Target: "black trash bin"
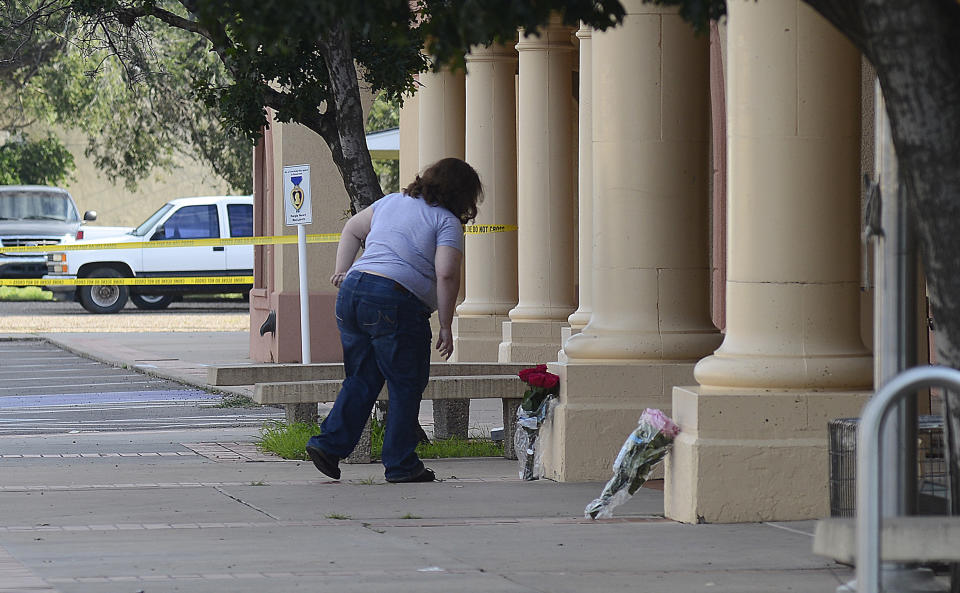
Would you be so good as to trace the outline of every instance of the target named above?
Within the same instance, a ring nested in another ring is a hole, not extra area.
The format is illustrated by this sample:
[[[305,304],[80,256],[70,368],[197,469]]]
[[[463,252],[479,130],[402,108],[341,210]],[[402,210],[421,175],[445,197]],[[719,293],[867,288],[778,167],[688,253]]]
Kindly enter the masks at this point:
[[[946,514],[948,494],[943,428],[943,418],[939,416],[920,416],[918,420],[917,445],[918,503],[920,514]],[[854,517],[856,509],[856,463],[858,418],[842,418],[828,422],[829,486],[831,517]]]

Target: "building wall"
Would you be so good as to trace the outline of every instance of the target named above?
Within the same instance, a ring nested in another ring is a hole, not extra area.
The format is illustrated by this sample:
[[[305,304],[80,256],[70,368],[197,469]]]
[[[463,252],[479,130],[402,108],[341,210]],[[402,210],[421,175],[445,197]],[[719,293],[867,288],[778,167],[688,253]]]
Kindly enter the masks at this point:
[[[735,4],[726,25],[715,32],[713,65],[705,39],[695,38],[673,9],[624,0],[629,15],[620,29],[578,36],[594,56],[579,65],[592,68],[592,158],[575,161],[572,143],[553,139],[562,125],[544,119],[570,90],[560,74],[572,76],[578,60],[567,58],[569,33],[552,24],[535,44],[520,34],[517,90],[517,212],[539,214],[518,217],[519,302],[504,325],[500,361],[546,362],[561,378],[559,401],[543,458],[547,477],[568,482],[608,477],[609,464],[645,406],[659,407],[676,415],[683,431],[666,470],[666,514],[683,521],[747,521],[812,518],[825,513],[827,497],[826,428],[832,418],[855,415],[871,389],[870,303],[861,293],[859,218],[861,163],[870,163],[870,142],[871,100],[860,101],[861,57],[825,20],[798,0]],[[578,201],[593,199],[591,224],[570,225],[577,209],[551,195],[549,200],[527,189],[522,180],[549,176],[576,161],[573,171],[593,174],[592,196],[576,195]],[[592,245],[592,304],[589,320],[579,333],[559,331],[566,321],[545,313],[577,284],[576,242]],[[493,124],[467,96],[467,133]],[[710,293],[722,308],[713,316],[728,329],[723,339],[710,322]],[[723,103],[711,115],[708,103],[710,71]],[[727,199],[708,208],[710,198],[707,177],[725,191]],[[721,174],[714,175],[707,154],[729,153]],[[578,241],[557,238],[575,227]],[[490,257],[486,267],[503,268],[507,263]],[[468,268],[467,287],[480,276]],[[421,104],[420,141],[425,139]]]
[[[306,234],[339,233],[349,216],[350,203],[341,177],[328,148],[320,136],[302,125],[273,122],[256,156],[254,206],[258,235],[297,235],[297,228],[284,225],[283,166],[310,164],[313,223],[305,227]],[[296,244],[256,247],[255,269],[259,275],[250,294],[250,355],[253,360],[271,362],[298,362],[302,361],[298,253]],[[337,243],[316,243],[307,245],[307,257],[311,338],[311,362],[337,362],[343,358],[334,313],[337,289],[328,282],[335,264]],[[260,336],[259,329],[272,310],[276,315],[276,331]],[[360,88],[365,112],[374,100],[369,89]]]

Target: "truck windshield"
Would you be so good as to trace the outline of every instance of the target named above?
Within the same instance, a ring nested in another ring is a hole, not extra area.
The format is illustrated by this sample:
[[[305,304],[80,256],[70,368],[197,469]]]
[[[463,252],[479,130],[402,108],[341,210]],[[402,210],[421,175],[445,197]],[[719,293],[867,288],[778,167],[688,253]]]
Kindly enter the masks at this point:
[[[144,236],[153,229],[159,219],[161,219],[169,210],[173,208],[173,204],[167,203],[153,214],[144,222],[131,232],[132,235],[139,236]]]
[[[0,220],[52,220],[68,222],[79,222],[79,215],[75,207],[67,194],[59,192],[48,192],[41,190],[24,190],[20,191],[6,191],[0,192]]]

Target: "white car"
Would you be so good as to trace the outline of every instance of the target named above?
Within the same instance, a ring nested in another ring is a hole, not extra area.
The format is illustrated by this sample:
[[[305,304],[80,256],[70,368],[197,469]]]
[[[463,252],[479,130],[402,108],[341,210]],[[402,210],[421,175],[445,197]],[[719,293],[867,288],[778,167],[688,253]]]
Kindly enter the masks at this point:
[[[43,279],[65,279],[111,277],[182,277],[251,276],[253,272],[253,245],[142,248],[143,243],[161,240],[248,237],[253,235],[253,199],[249,196],[180,198],[168,202],[136,228],[126,233],[92,239],[76,240],[76,244],[127,243],[129,248],[92,249],[49,253],[47,257],[47,274]],[[195,284],[191,285],[126,286],[112,285],[77,286],[51,285],[47,289],[56,292],[73,292],[84,308],[92,313],[115,313],[123,308],[128,298],[140,309],[163,309],[181,295],[239,292],[248,292],[251,284]]]

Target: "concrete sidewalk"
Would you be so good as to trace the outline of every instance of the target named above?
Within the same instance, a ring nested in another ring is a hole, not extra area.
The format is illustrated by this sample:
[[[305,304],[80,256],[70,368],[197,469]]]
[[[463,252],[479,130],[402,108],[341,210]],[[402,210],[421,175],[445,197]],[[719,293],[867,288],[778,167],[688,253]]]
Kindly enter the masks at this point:
[[[811,554],[813,523],[722,525],[683,525],[662,518],[662,492],[643,488],[607,521],[583,520],[583,507],[601,491],[602,484],[560,484],[547,481],[523,482],[516,477],[516,462],[499,459],[428,460],[443,483],[398,485],[385,483],[380,464],[343,465],[343,480],[330,482],[309,463],[265,460],[252,445],[255,429],[0,437],[0,592],[57,591],[67,593],[331,591],[342,592],[613,592],[829,592],[852,577],[850,570]],[[182,381],[210,364],[244,362],[246,344],[235,335],[74,335],[63,341],[60,334],[51,340],[95,357],[154,367]]]
[[[598,494],[602,485],[519,481],[514,462],[494,458],[430,461],[443,483],[397,485],[384,483],[380,465],[345,465],[342,482],[329,482],[308,463],[259,460],[237,443],[249,442],[253,435],[235,431],[184,432],[0,438],[0,592],[59,591],[66,593],[330,591],[345,592],[397,591],[526,592],[698,591],[735,593],[768,591],[829,592],[850,575],[848,570],[811,555],[812,524],[682,525],[662,519],[662,493],[645,488],[617,511],[618,520],[597,521],[582,520],[583,506]]]

